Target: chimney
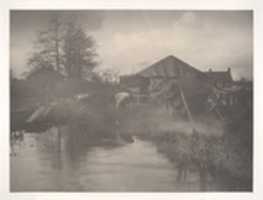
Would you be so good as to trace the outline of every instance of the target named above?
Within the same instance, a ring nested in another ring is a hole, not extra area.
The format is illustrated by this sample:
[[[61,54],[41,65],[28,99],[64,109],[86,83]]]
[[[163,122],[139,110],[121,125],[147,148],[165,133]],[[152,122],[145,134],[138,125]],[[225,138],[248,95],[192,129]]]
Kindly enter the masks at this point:
[[[231,80],[232,82],[233,80],[233,78],[231,72],[231,68],[229,68],[228,67],[227,72]]]

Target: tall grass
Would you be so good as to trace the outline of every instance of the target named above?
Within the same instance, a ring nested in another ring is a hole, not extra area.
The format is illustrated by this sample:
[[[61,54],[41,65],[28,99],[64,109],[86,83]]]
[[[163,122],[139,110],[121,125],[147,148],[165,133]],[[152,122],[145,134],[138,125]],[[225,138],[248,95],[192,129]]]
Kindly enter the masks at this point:
[[[212,118],[204,117],[194,123],[190,123],[186,120],[179,117],[172,117],[170,113],[161,105],[141,105],[131,108],[127,108],[129,115],[125,114],[122,115],[122,130],[134,134],[143,139],[153,142],[156,146],[159,152],[163,154],[174,163],[175,167],[177,167],[180,179],[189,171],[198,174],[203,185],[208,183],[208,179],[219,182],[223,185],[223,190],[241,190],[250,191],[252,188],[252,125],[251,109],[239,114],[237,118],[232,118],[228,123],[216,120]]]

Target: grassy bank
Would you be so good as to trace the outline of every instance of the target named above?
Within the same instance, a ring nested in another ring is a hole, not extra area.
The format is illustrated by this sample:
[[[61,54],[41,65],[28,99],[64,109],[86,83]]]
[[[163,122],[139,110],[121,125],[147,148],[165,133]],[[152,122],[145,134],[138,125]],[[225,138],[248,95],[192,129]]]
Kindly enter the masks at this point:
[[[163,108],[159,106],[143,105],[145,106],[134,107],[127,111],[123,111],[121,116],[122,132],[127,132],[133,135],[137,135],[139,138],[153,142],[156,146],[159,152],[166,156],[169,160],[173,162],[178,171],[178,180],[183,181],[187,178],[187,174],[192,173],[199,177],[200,181],[201,190],[206,190],[209,183],[217,183],[216,190],[227,191],[252,191],[252,121],[251,110],[248,109],[247,112],[243,112],[226,122],[217,121],[211,118],[204,118],[192,124],[183,119],[174,118]],[[195,131],[192,130],[195,126]]]
[[[178,170],[178,178],[181,181],[188,176],[183,173],[194,173],[199,177],[204,187],[200,189],[206,190],[210,181],[217,183],[220,190],[234,190],[247,191],[251,190],[252,177],[251,170],[251,162],[248,162],[249,155],[244,155],[244,150],[240,148],[234,151],[229,148],[235,148],[229,146],[228,142],[225,141],[226,136],[209,136],[200,134],[196,135],[196,133],[190,134],[186,134],[182,132],[149,132],[137,135],[142,139],[152,141],[156,146],[159,152],[163,154],[171,161],[172,161]]]

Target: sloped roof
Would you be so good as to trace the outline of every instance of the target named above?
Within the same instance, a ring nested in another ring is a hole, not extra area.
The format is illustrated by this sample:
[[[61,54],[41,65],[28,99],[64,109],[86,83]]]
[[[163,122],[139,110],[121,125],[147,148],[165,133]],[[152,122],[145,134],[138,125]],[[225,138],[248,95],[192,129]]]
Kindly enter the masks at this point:
[[[231,82],[233,81],[230,71],[207,71],[209,72],[205,72],[208,77],[214,80],[222,81]]]
[[[205,77],[206,76],[203,72],[198,70],[190,65],[172,55],[170,55],[153,64],[145,69],[136,74],[145,77],[178,77],[182,71],[191,71],[200,74],[200,75]]]

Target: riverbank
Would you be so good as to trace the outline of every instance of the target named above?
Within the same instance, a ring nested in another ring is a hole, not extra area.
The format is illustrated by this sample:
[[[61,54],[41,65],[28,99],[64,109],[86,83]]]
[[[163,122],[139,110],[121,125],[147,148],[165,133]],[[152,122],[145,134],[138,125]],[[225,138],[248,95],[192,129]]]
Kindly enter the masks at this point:
[[[162,105],[149,105],[132,106],[126,110],[130,114],[123,114],[121,123],[123,132],[134,135],[143,140],[152,142],[156,146],[158,151],[167,157],[174,165],[178,170],[177,178],[181,181],[185,181],[189,174],[193,174],[199,178],[200,184],[200,191],[252,191],[253,159],[252,155],[253,144],[252,115],[251,107],[243,107],[242,112],[235,112],[236,108],[230,112],[225,120],[218,120],[207,115],[196,116],[194,122],[189,122],[189,120],[180,118],[179,116],[172,116],[166,108]],[[206,187],[215,181],[219,185],[212,188]]]
[[[240,149],[234,152],[229,149],[228,142],[230,141],[225,141],[226,137],[225,135],[217,136],[211,136],[199,133],[194,131],[192,134],[187,134],[182,132],[170,131],[168,132],[150,132],[137,134],[138,137],[144,140],[153,142],[156,146],[158,151],[167,157],[174,165],[178,171],[177,177],[178,181],[183,181],[187,180],[190,174],[194,174],[199,177],[200,185],[200,191],[211,191],[211,187],[208,186],[216,183],[215,188],[216,191],[252,191],[252,174],[251,168],[248,168],[249,163],[245,163],[242,155],[239,155]]]

